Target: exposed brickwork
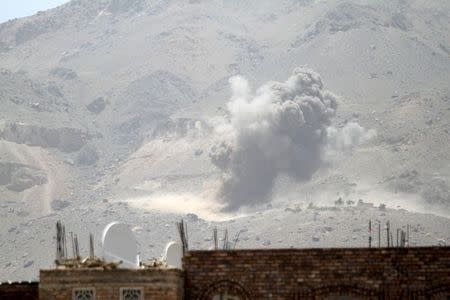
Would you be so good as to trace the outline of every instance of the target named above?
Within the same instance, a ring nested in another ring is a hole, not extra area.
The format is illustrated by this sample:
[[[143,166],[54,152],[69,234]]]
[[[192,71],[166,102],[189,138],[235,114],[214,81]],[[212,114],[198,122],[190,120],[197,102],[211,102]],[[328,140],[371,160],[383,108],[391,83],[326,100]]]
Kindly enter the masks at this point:
[[[298,250],[294,249],[274,250],[197,251],[190,251],[184,259],[184,264],[186,279],[185,284],[189,300],[211,300],[214,295],[221,291],[231,291],[245,299],[326,299],[333,296],[346,295],[362,299],[447,299],[446,296],[450,296],[450,247],[431,247],[430,248],[352,249],[312,249]]]
[[[19,299],[24,300],[38,300],[38,282],[27,282],[25,283],[4,283],[0,284],[0,300],[15,300]]]
[[[72,292],[74,288],[95,288],[95,299],[100,300],[105,300],[120,299],[120,288],[143,288],[144,296],[145,300],[182,300],[183,294],[183,273],[181,270],[169,269],[165,270],[161,269],[129,270],[120,269],[108,271],[98,270],[73,270],[41,270],[40,274],[39,295],[39,299],[44,300],[72,300]]]
[[[220,292],[239,295],[241,300],[288,299],[334,299],[331,297],[351,296],[355,299],[411,299],[418,300],[433,299],[437,300],[450,299],[450,247],[432,247],[428,248],[352,249],[307,249],[213,251],[190,251],[183,260],[185,271],[171,269],[117,270],[41,270],[39,288],[36,283],[8,284],[0,284],[0,299],[49,300],[71,300],[73,288],[95,288],[95,299],[102,300],[120,299],[120,288],[142,288],[145,300],[210,300]],[[183,298],[185,286],[187,298]]]

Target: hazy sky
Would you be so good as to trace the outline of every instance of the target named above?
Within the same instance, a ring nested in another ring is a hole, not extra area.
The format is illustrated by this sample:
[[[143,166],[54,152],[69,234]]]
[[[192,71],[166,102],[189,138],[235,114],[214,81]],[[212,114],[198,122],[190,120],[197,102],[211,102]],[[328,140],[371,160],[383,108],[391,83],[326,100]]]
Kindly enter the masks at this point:
[[[39,11],[45,10],[53,8],[70,0],[0,0],[0,23],[4,22],[10,19],[22,17],[32,15]]]

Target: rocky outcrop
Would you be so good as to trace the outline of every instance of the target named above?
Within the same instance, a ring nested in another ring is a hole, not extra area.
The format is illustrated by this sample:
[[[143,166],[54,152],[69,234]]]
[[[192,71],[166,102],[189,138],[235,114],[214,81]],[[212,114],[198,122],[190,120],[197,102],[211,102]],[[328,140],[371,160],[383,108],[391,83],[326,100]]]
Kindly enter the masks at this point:
[[[57,211],[63,210],[64,209],[70,206],[70,202],[68,201],[57,199],[56,199],[52,201],[51,206],[52,210]]]
[[[403,14],[397,13],[391,17],[390,23],[389,25],[395,28],[399,29],[403,31],[407,31],[412,27],[411,22],[408,21],[406,17]]]
[[[143,119],[148,118],[149,115],[156,113],[160,114],[165,113],[172,113],[181,105],[187,105],[193,101],[196,97],[197,93],[188,80],[168,71],[159,70],[140,78],[130,83],[126,90],[121,97],[120,106],[118,109],[123,111],[130,115],[135,115],[142,116]]]
[[[88,134],[80,129],[63,127],[64,128],[50,128],[22,123],[6,123],[4,124],[0,124],[0,138],[8,141],[31,146],[39,146],[45,148],[56,148],[64,152],[74,152],[80,150],[86,143],[89,138]]]
[[[191,104],[193,100],[197,98],[197,92],[192,86],[189,80],[166,71],[159,70],[142,77],[130,83],[125,91],[120,96],[120,100],[115,102],[111,110],[120,112],[123,117],[119,120],[125,120],[116,126],[119,139],[121,143],[130,143],[139,142],[144,138],[150,137],[148,133],[153,131],[157,126],[162,126],[162,129],[156,129],[156,132],[164,131],[165,123],[168,119],[170,115],[177,111],[182,107],[186,107]],[[159,133],[152,134],[159,136]]]
[[[17,113],[17,109],[26,108],[39,112],[68,112],[70,109],[70,105],[65,98],[62,89],[63,87],[54,82],[39,81],[31,78],[26,72],[15,72],[5,69],[0,69],[0,104],[2,105],[1,116],[7,115],[10,110]]]
[[[95,114],[99,114],[100,113],[104,110],[106,106],[106,102],[104,98],[102,97],[98,97],[85,107],[89,110],[89,111]]]
[[[77,165],[92,165],[96,163],[99,158],[98,152],[97,151],[94,146],[88,145],[84,147],[83,147],[78,154],[76,160]]]
[[[18,192],[21,192],[30,188],[37,185],[41,185],[46,183],[47,179],[46,175],[42,170],[29,166],[23,164],[6,162],[0,162],[0,186],[6,186],[7,189]]]
[[[54,67],[50,72],[51,75],[65,80],[69,80],[76,79],[78,76],[76,72],[71,69],[62,67]]]

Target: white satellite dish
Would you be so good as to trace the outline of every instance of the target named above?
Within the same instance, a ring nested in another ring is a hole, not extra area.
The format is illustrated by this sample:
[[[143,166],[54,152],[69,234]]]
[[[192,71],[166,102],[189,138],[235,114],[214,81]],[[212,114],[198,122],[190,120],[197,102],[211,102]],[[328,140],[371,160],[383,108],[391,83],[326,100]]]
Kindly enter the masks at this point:
[[[168,243],[165,249],[165,260],[168,266],[169,267],[181,269],[182,267],[182,262],[183,252],[182,245],[179,243],[175,242],[171,242],[169,243]]]
[[[139,258],[137,250],[137,243],[134,235],[128,225],[118,222],[114,222],[107,225],[103,231],[102,239],[103,249],[103,260],[110,262],[116,262],[123,261],[118,267],[127,268],[139,268]]]

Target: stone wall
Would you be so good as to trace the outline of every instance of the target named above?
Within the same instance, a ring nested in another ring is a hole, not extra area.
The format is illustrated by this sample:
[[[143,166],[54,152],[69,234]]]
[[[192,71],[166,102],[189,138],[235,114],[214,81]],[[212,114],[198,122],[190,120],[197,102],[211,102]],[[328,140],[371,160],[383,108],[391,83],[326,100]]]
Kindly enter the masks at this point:
[[[94,291],[96,300],[104,300],[121,299],[120,294],[122,288],[130,288],[141,289],[145,300],[182,300],[183,296],[183,273],[181,270],[169,269],[146,269],[138,270],[122,269],[103,271],[105,270],[41,270],[40,274],[39,295],[39,299],[44,300],[71,300],[74,290],[79,289],[93,289]]]
[[[22,282],[18,283],[14,282],[12,283],[0,283],[0,300],[15,300],[19,299],[24,300],[38,300],[38,282]]]
[[[256,299],[345,299],[338,297],[346,296],[352,299],[450,299],[450,247],[431,247],[426,248],[318,249],[248,250],[218,251],[191,251],[184,257],[185,285],[188,299],[197,300],[211,300],[216,295],[223,293],[236,296],[243,300]]]

